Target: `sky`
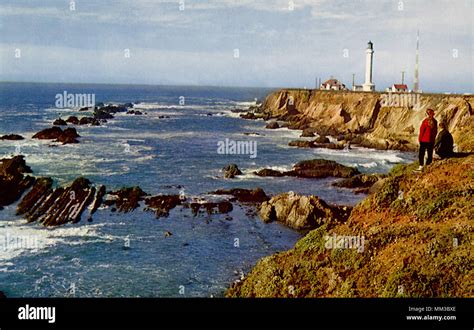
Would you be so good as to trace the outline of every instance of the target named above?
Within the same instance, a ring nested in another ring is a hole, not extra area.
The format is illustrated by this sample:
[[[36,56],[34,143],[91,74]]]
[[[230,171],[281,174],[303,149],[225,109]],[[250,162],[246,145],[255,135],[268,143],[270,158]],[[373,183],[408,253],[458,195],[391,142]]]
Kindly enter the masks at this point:
[[[474,91],[473,59],[474,55],[474,0],[212,0],[0,0],[0,81],[17,81],[186,85],[278,87],[301,87],[314,88],[316,78],[327,79],[334,77],[351,87],[353,73],[357,84],[364,83],[365,50],[370,39],[375,45],[373,79],[377,90],[383,90],[392,84],[401,82],[401,72],[405,70],[405,81],[411,88],[413,83],[417,29],[420,31],[420,88],[425,91],[466,93]]]

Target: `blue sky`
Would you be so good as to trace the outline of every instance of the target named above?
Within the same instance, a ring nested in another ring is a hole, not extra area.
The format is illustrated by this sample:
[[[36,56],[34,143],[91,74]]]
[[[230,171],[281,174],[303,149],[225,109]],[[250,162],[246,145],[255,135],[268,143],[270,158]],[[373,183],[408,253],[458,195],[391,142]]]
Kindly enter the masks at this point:
[[[276,87],[314,87],[316,76],[326,80],[332,75],[348,85],[352,83],[352,73],[356,73],[356,83],[362,83],[365,63],[365,50],[368,39],[374,42],[374,81],[378,90],[401,81],[401,70],[406,71],[406,82],[412,86],[415,54],[416,30],[420,29],[421,43],[420,87],[427,91],[474,92],[473,63],[473,43],[474,33],[473,0],[385,0],[220,0],[209,1],[187,0],[74,0],[75,10],[71,10],[71,0],[0,0],[0,81],[90,82],[109,83],[249,86]],[[180,2],[184,2],[184,10],[180,10]],[[234,56],[236,48],[239,53],[238,59]],[[14,57],[20,49],[21,57]],[[131,57],[125,56],[127,49]]]

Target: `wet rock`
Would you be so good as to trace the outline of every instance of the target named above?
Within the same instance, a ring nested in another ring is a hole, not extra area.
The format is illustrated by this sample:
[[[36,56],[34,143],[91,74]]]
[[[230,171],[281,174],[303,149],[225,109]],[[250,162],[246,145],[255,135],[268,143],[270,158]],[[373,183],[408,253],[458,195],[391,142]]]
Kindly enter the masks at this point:
[[[97,118],[91,117],[82,117],[79,121],[79,125],[84,125],[99,126],[100,124],[100,123]]]
[[[79,142],[76,138],[80,137],[75,128],[66,128],[62,133],[56,140],[56,142],[60,142],[64,144],[73,143],[79,143]]]
[[[304,129],[301,134],[300,137],[313,137],[315,136],[313,130],[311,129]]]
[[[209,202],[199,203],[195,202],[193,203],[189,203],[189,207],[190,207],[194,216],[198,214],[200,210],[204,210],[209,214],[224,214],[229,213],[233,210],[233,206],[231,202],[227,201],[219,201],[217,202]]]
[[[78,125],[79,123],[79,119],[75,116],[70,116],[67,120],[66,118],[66,122],[69,123],[73,124],[74,125]]]
[[[347,212],[344,214],[341,206],[331,206],[316,196],[308,196],[300,195],[290,192],[275,196],[268,201],[263,203],[260,207],[259,214],[264,222],[271,222],[276,221],[281,222],[293,229],[300,230],[308,230],[316,228],[328,222],[337,223],[347,220],[350,213],[346,208]]]
[[[25,138],[20,135],[14,134],[7,134],[9,135],[4,135],[0,137],[0,140],[22,140]]]
[[[170,231],[165,231],[164,236],[165,237],[169,237],[173,235]]]
[[[67,126],[67,122],[64,120],[60,118],[56,119],[53,123],[54,126]]]
[[[51,178],[40,178],[20,202],[17,208],[17,215],[23,215],[27,218],[29,222],[37,221],[45,226],[56,226],[65,224],[70,222],[75,223],[80,221],[82,213],[92,201],[96,190],[94,187],[90,187],[90,181],[82,177],[78,177],[69,187],[59,187],[53,190]]]
[[[237,188],[233,189],[223,189],[212,192],[211,194],[222,195],[230,195],[234,197],[231,201],[237,201],[243,203],[261,203],[269,199],[265,192],[261,188],[257,188],[253,190]]]
[[[293,140],[295,141],[290,141],[288,144],[289,146],[303,148],[312,148],[314,147],[314,143],[313,141],[299,140]]]
[[[369,175],[367,174],[360,174],[353,177],[349,178],[333,183],[333,186],[346,188],[357,189],[355,193],[368,193],[370,188],[377,182],[382,179],[386,177],[386,175],[378,174]]]
[[[241,113],[240,118],[247,119],[257,119],[257,116],[252,112],[248,112],[244,114],[242,114]]]
[[[324,148],[328,149],[341,150],[345,148],[345,145],[341,143],[313,143],[313,148]]]
[[[80,142],[75,139],[79,136],[75,128],[67,128],[63,131],[60,127],[54,126],[54,127],[42,130],[34,135],[33,134],[33,138],[38,139],[53,139],[57,142],[62,142],[63,144],[72,143],[76,143]]]
[[[63,132],[61,128],[57,126],[53,126],[52,128],[49,128],[42,130],[34,135],[33,136],[32,138],[37,139],[51,139],[49,140],[57,139]]]
[[[281,177],[286,175],[284,173],[277,170],[269,169],[264,169],[254,172],[255,175],[263,177]]]
[[[223,168],[225,178],[233,178],[238,175],[241,175],[242,173],[236,164],[230,164]]]
[[[33,185],[35,181],[33,177],[23,174],[32,172],[30,168],[26,164],[23,156],[14,156],[16,157],[0,159],[0,207],[2,207],[13,203],[19,199],[25,191]]]
[[[140,187],[136,186],[137,187],[130,187],[124,188],[115,192],[110,193],[110,195],[114,195],[116,198],[111,202],[113,203],[108,203],[104,202],[104,204],[109,205],[115,204],[119,212],[127,212],[132,211],[138,207],[139,207],[139,202],[143,200],[147,195]]]
[[[328,139],[326,136],[320,136],[318,137],[312,142],[322,144],[326,143],[330,143],[329,137]]]
[[[182,199],[180,195],[158,195],[160,196],[155,196],[147,198],[145,202],[148,208],[154,210],[157,218],[169,216],[169,211],[182,203]]]
[[[322,159],[313,159],[299,162],[295,164],[293,170],[285,173],[286,175],[307,178],[323,178],[332,176],[337,177],[347,178],[359,174],[359,171],[355,168],[345,166],[338,163],[334,161]]]
[[[102,204],[103,203],[103,199],[106,193],[106,187],[103,185],[101,185],[97,191],[96,197],[95,197],[94,201],[90,214],[93,215]]]
[[[141,111],[137,110],[128,110],[126,114],[140,115],[144,115],[143,114]]]
[[[277,123],[279,122],[273,121],[269,123],[268,123],[265,128],[268,129],[276,129],[280,128],[280,125]]]

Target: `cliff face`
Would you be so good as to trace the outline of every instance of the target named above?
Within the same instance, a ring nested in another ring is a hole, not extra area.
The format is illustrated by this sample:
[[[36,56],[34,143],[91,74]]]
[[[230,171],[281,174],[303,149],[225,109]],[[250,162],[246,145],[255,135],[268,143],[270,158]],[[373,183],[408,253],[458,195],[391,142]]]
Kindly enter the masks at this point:
[[[421,121],[426,117],[425,112],[427,108],[435,109],[437,121],[444,119],[448,124],[449,130],[453,135],[459,151],[474,151],[474,138],[470,136],[474,130],[473,110],[474,102],[474,96],[462,95],[422,94],[399,94],[308,90],[284,89],[269,94],[261,107],[266,118],[274,118],[289,121],[289,128],[313,128],[318,132],[336,135],[353,133],[347,140],[352,140],[355,134],[359,136],[353,143],[385,149],[415,150],[417,146],[417,138]]]
[[[228,297],[470,297],[474,296],[472,241],[474,237],[474,228],[472,222],[474,215],[474,155],[464,158],[456,158],[433,162],[423,173],[413,173],[414,165],[399,165],[379,184],[378,191],[368,197],[354,208],[347,222],[340,224],[327,223],[309,233],[297,243],[293,249],[261,259],[244,280],[233,285],[227,292]]]

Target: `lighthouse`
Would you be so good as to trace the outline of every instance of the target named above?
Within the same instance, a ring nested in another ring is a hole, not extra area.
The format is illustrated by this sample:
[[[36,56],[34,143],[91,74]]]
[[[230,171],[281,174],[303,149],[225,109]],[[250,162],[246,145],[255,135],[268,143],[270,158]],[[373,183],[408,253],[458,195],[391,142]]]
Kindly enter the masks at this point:
[[[372,81],[373,60],[373,56],[374,52],[373,47],[373,43],[369,40],[368,45],[366,52],[366,67],[365,78],[365,82],[363,85],[363,91],[373,91],[375,90],[375,86]]]

